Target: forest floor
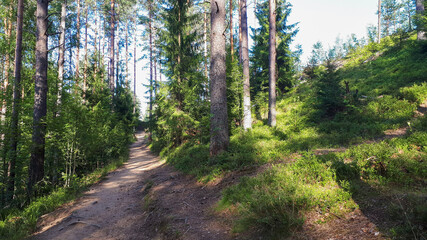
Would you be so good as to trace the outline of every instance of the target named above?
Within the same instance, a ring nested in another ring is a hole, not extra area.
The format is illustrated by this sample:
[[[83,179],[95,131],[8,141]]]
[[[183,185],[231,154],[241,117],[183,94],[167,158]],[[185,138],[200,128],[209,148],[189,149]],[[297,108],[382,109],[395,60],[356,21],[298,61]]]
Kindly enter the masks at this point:
[[[269,167],[267,166],[250,168],[227,174],[221,178],[206,184],[198,182],[194,177],[180,173],[151,153],[147,147],[144,135],[140,133],[137,141],[131,146],[130,159],[124,166],[108,175],[105,179],[91,187],[82,197],[40,218],[37,227],[37,231],[29,238],[34,240],[53,239],[65,240],[70,239],[220,239],[253,239],[254,235],[236,234],[232,232],[232,223],[234,214],[230,212],[219,212],[214,210],[215,205],[221,197],[221,191],[225,188],[238,182],[241,176],[255,175]],[[299,239],[384,239],[383,235],[378,231],[377,222],[371,216],[365,215],[364,211],[357,209],[343,217],[326,216],[327,222],[323,213],[313,212],[307,215],[304,226],[293,236]],[[264,239],[261,235],[257,239]],[[379,217],[380,213],[375,215]]]

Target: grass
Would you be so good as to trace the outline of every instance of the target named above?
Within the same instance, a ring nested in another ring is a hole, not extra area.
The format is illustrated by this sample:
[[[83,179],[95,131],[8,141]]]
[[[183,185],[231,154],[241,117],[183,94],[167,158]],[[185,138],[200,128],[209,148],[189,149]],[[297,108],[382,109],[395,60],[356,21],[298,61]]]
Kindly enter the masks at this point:
[[[129,157],[126,155],[102,168],[97,169],[93,172],[87,175],[77,179],[75,179],[70,187],[61,187],[46,196],[40,197],[34,200],[26,207],[22,210],[17,210],[11,213],[2,221],[0,221],[0,239],[23,239],[29,235],[36,227],[38,218],[47,213],[51,212],[62,205],[75,199],[90,186],[104,178],[109,172],[113,171],[122,165]]]
[[[427,117],[414,118],[418,106],[427,100],[427,42],[416,42],[412,36],[404,42],[397,37],[386,38],[379,44],[373,43],[356,51],[343,60],[343,67],[333,72],[322,66],[314,70],[314,76],[281,97],[277,104],[277,126],[273,128],[266,126],[266,101],[260,101],[259,112],[253,115],[254,127],[248,131],[235,130],[231,136],[229,150],[219,156],[209,158],[209,145],[189,142],[175,148],[168,148],[162,155],[170,163],[183,172],[196,176],[199,180],[207,182],[220,177],[225,173],[247,168],[255,168],[267,163],[272,167],[254,177],[242,177],[239,183],[224,190],[217,211],[232,209],[236,216],[234,231],[261,234],[267,238],[276,239],[292,236],[301,228],[307,213],[314,211],[322,212],[323,216],[341,216],[358,208],[373,215],[378,220],[373,222],[390,238],[421,238],[426,236],[427,207],[425,203],[427,176]],[[398,138],[383,140],[385,130],[402,128],[408,127],[407,134]],[[315,149],[344,148],[344,152],[333,152],[323,155],[315,155]],[[349,92],[345,92],[345,81],[349,86]]]

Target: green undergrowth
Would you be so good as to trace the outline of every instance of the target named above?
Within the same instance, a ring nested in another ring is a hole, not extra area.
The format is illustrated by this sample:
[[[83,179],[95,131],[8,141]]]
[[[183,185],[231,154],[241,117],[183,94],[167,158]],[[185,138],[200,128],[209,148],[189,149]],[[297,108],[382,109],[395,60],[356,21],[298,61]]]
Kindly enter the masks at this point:
[[[74,178],[70,186],[68,187],[61,187],[55,190],[47,196],[39,197],[34,200],[26,207],[22,210],[15,210],[10,212],[3,221],[0,221],[0,239],[22,239],[35,230],[38,218],[43,215],[52,211],[64,204],[71,201],[80,196],[80,194],[93,184],[104,178],[108,173],[123,165],[123,164],[128,158],[128,152],[117,160],[109,164],[102,168],[99,168],[87,175],[78,178]]]
[[[273,239],[291,236],[300,229],[308,212],[316,211],[327,217],[318,224],[327,222],[331,218],[338,218],[357,208],[370,213],[374,222],[382,232],[393,238],[419,238],[426,235],[427,206],[425,202],[427,178],[427,117],[417,117],[416,109],[427,101],[427,42],[415,42],[412,35],[407,41],[397,38],[387,38],[379,45],[374,43],[357,50],[341,62],[342,66],[336,70],[334,66],[319,66],[308,71],[306,79],[290,91],[280,96],[277,105],[277,127],[267,127],[266,112],[268,101],[258,101],[253,117],[254,121],[253,128],[246,132],[238,128],[232,130],[229,150],[213,158],[209,158],[209,145],[190,140],[177,147],[165,147],[160,155],[181,171],[195,176],[202,181],[220,180],[224,173],[249,169],[269,163],[272,167],[254,177],[241,177],[240,183],[225,190],[216,209],[221,210],[232,209],[236,220],[233,230],[240,232],[260,233]],[[406,135],[385,140],[384,131],[408,128]],[[319,155],[318,150],[326,150],[340,148],[346,151],[331,151],[327,154]]]
[[[221,200],[218,204],[217,210],[236,209],[237,220],[234,226],[234,231],[238,232],[247,231],[261,234],[272,239],[279,239],[291,236],[297,232],[304,222],[304,214],[310,211],[320,212],[325,216],[332,216],[339,218],[357,208],[377,214],[379,219],[385,218],[375,223],[387,234],[394,238],[418,238],[426,234],[427,204],[425,203],[427,175],[427,118],[423,117],[414,121],[411,131],[408,136],[382,141],[377,143],[354,146],[341,153],[331,153],[324,155],[316,155],[311,152],[306,152],[292,162],[276,164],[255,177],[243,177],[238,184],[225,189]],[[373,200],[382,202],[376,207],[371,206]],[[396,227],[384,226],[384,220]]]

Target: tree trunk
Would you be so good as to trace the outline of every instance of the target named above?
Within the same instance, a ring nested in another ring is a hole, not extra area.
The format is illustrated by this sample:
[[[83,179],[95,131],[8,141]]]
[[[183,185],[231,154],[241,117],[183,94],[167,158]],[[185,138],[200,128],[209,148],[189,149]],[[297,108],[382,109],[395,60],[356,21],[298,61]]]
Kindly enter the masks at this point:
[[[111,0],[111,4],[110,29],[110,52],[109,71],[109,87],[111,95],[113,96],[114,92],[114,50],[115,42],[114,44],[115,36],[115,0]]]
[[[32,193],[32,188],[34,184],[43,179],[44,175],[45,144],[45,136],[46,128],[45,119],[47,107],[47,96],[48,86],[47,82],[48,56],[48,37],[47,33],[48,25],[48,0],[37,0],[37,8],[36,12],[37,20],[36,60],[36,67],[35,88],[34,105],[33,128],[33,136],[32,134],[33,147],[31,155],[29,170],[29,175],[28,190],[31,195]]]
[[[115,76],[116,81],[116,87],[117,89],[120,85],[119,76],[120,55],[119,56],[120,46],[120,27],[118,23],[117,26],[118,29],[117,34],[116,58],[115,64],[116,62],[116,73],[115,71],[116,77]]]
[[[269,105],[268,120],[268,124],[273,127],[276,126],[276,0],[269,0]]]
[[[225,60],[226,60],[225,37],[224,33],[226,29],[225,18],[226,13],[225,6],[225,0],[211,0],[211,56],[210,79],[211,107],[211,126],[210,130],[211,134],[210,143],[210,155],[214,156],[226,150],[227,150],[229,144],[228,125],[226,86],[226,65]]]
[[[128,27],[128,23],[126,21],[125,32],[125,65],[126,69],[125,82],[127,87],[129,84],[129,68],[128,64],[129,60],[128,43],[128,31],[129,31]]]
[[[207,80],[208,78],[208,64],[207,57],[208,59],[207,46],[207,21],[208,21],[207,17],[207,13],[205,11],[204,16],[204,58],[205,72],[205,76]]]
[[[76,59],[75,68],[76,66],[75,75],[75,80],[77,85],[79,82],[79,67],[80,61],[79,63],[80,51],[80,0],[77,0],[77,15],[76,24],[76,28],[77,34],[76,32],[77,44],[76,55]]]
[[[57,104],[57,109],[56,116],[58,117],[60,114],[62,102],[62,92],[64,76],[65,51],[65,38],[66,16],[66,12],[67,0],[62,1],[61,10],[60,31],[59,49],[58,68],[58,83]]]
[[[242,40],[242,52],[243,74],[243,127],[245,130],[252,127],[251,111],[250,94],[250,87],[249,60],[248,39],[248,35],[247,12],[247,0],[240,0],[242,3],[241,14],[241,18]]]
[[[231,56],[232,62],[234,58],[234,54],[233,33],[233,0],[230,0],[229,3],[230,20],[230,42]]]
[[[152,34],[152,3],[150,0],[149,5],[149,48],[150,54],[149,52],[150,70],[150,80],[149,99],[149,116],[150,120],[152,119],[153,99],[153,53]]]
[[[382,14],[381,0],[378,0],[378,34],[377,39],[379,44],[381,40],[381,12]]]
[[[424,27],[422,23],[422,18],[426,16],[424,16],[425,9],[424,4],[424,0],[416,0],[416,12],[418,16],[419,21],[418,19],[417,30],[417,40],[425,40],[427,39],[426,34],[424,30]]]
[[[134,19],[134,25],[135,29],[134,36],[134,57],[133,55],[134,61],[134,78],[133,95],[133,103],[134,105],[133,112],[135,115],[136,109],[136,57],[137,59],[136,52],[137,34],[137,29],[136,20],[136,16]]]
[[[85,101],[84,99],[86,98],[87,82],[88,61],[88,5],[86,2],[85,11],[85,45],[84,52],[85,50],[84,60],[84,71],[83,88],[83,101]]]
[[[13,199],[15,183],[15,169],[17,156],[18,134],[19,136],[18,125],[19,117],[20,93],[21,72],[22,66],[22,37],[23,15],[23,0],[18,0],[17,22],[16,29],[16,37],[15,60],[15,65],[14,74],[15,78],[13,88],[13,103],[12,108],[11,131],[11,140],[10,159],[8,169],[9,176],[8,177],[8,188],[7,188],[9,200]]]
[[[94,65],[93,80],[97,79],[98,67],[98,65],[100,61],[99,50],[100,50],[98,47],[98,36],[99,38],[98,30],[99,26],[98,25],[98,14],[96,6],[94,10],[95,20],[94,24],[95,28],[94,30],[95,32],[95,37],[94,42],[95,54],[97,61]],[[95,87],[93,87],[92,91],[94,94],[95,90]]]
[[[241,24],[239,24],[239,64],[242,64],[242,33]],[[239,13],[238,15],[239,19],[239,23],[241,23],[242,19],[241,13],[242,9],[242,1],[239,0],[239,9],[238,13]]]

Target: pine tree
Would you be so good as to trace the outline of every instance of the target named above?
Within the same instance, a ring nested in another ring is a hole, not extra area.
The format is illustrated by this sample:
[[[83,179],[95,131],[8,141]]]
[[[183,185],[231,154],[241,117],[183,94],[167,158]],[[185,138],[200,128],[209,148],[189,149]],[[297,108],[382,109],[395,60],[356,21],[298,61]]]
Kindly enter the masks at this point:
[[[226,86],[226,63],[225,38],[224,33],[226,29],[225,18],[225,0],[211,0],[211,58],[210,79],[211,113],[211,130],[210,151],[210,155],[214,156],[228,149],[229,142],[228,127]]]

